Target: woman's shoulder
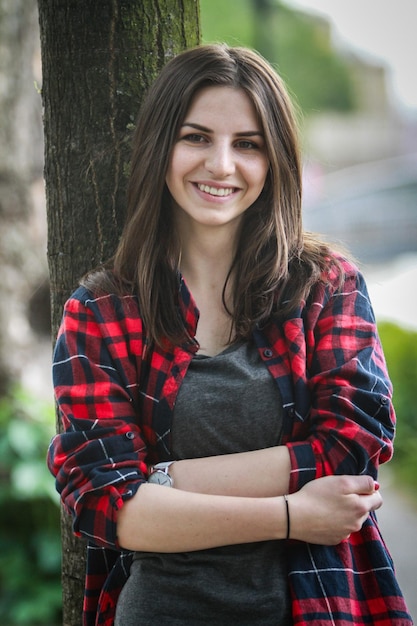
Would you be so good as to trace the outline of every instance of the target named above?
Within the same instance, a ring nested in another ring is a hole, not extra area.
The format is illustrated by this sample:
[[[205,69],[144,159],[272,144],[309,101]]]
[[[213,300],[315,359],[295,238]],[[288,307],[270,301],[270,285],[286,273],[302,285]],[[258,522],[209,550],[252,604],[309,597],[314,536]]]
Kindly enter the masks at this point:
[[[338,289],[345,285],[348,282],[356,282],[357,280],[362,278],[362,274],[356,262],[346,254],[333,249],[329,251],[327,267],[322,273],[321,280],[323,283],[331,288]]]
[[[106,320],[109,318],[115,318],[120,319],[127,316],[139,317],[138,298],[126,289],[117,281],[112,272],[105,270],[98,272],[83,278],[80,284],[72,293],[65,304],[65,310],[89,310],[97,317]]]
[[[302,316],[311,313],[311,310],[323,310],[327,304],[335,299],[342,299],[360,293],[367,294],[367,288],[363,275],[356,262],[346,254],[337,250],[329,249],[322,267],[319,277],[311,288],[306,299],[302,300],[301,306]]]

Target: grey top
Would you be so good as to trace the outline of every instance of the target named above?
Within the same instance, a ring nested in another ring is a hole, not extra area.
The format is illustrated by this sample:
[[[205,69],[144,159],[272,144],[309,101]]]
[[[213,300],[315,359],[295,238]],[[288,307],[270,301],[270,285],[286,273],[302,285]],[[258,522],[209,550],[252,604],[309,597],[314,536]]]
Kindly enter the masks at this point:
[[[194,626],[198,624],[210,624],[220,626],[286,626],[292,623],[288,615],[290,606],[286,572],[285,541],[270,541],[250,544],[244,544],[194,552],[170,554],[139,552],[135,554],[129,578],[118,601],[115,626]],[[278,445],[281,439],[282,420],[279,390],[260,358],[256,347],[247,342],[230,347],[215,357],[196,356],[190,365],[176,402],[172,430],[174,459],[184,459],[246,451]]]

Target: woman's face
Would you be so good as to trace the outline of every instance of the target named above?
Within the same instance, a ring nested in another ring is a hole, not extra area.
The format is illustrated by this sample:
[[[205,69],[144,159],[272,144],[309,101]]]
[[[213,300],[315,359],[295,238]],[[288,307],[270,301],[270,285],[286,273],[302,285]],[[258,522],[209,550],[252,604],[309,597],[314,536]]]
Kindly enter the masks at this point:
[[[171,155],[166,180],[167,185],[173,199],[179,228],[197,227],[202,228],[227,227],[236,228],[247,208],[253,204],[263,189],[269,165],[263,132],[251,101],[243,90],[222,86],[210,86],[203,89],[196,94],[187,113]]]

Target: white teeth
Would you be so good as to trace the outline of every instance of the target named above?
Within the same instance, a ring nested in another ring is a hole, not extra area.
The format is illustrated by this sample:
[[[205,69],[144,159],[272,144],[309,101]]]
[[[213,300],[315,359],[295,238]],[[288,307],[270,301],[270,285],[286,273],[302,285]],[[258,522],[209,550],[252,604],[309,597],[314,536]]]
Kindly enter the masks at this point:
[[[226,196],[231,194],[234,192],[234,188],[221,188],[211,187],[207,185],[201,184],[197,184],[198,188],[202,191],[211,195],[218,196]]]

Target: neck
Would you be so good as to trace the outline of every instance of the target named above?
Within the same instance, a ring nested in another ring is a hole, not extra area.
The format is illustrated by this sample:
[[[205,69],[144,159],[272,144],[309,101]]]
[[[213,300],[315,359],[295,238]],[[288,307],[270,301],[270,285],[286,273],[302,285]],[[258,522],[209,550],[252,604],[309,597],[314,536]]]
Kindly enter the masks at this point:
[[[200,312],[196,338],[200,345],[200,351],[206,354],[213,355],[218,353],[228,345],[232,331],[232,321],[224,306],[223,299],[224,286],[232,264],[235,252],[236,231],[232,232],[231,228],[193,228],[193,233],[181,231],[181,255],[180,268]],[[233,286],[233,275],[227,285],[226,291],[224,295],[227,308],[231,309]]]
[[[222,289],[232,264],[235,253],[236,231],[232,233],[230,229],[206,228],[201,230],[195,229],[191,232],[181,232],[181,254],[180,269],[187,282],[200,285],[219,285]]]
[[[226,248],[218,246],[205,248],[194,241],[186,247],[181,259],[181,271],[198,307],[200,314],[196,335],[196,339],[200,345],[199,352],[212,356],[219,353],[228,345],[232,332],[232,321],[225,307],[230,310],[232,301],[233,277],[228,281],[225,293],[223,293],[226,280],[229,273],[233,257],[230,245]]]
[[[212,290],[216,285],[221,291],[229,273],[233,260],[234,254],[234,250],[229,241],[227,244],[223,245],[217,240],[209,242],[210,241],[193,240],[182,246],[180,268],[184,277],[189,284],[198,285],[202,287],[206,287],[211,286]]]

